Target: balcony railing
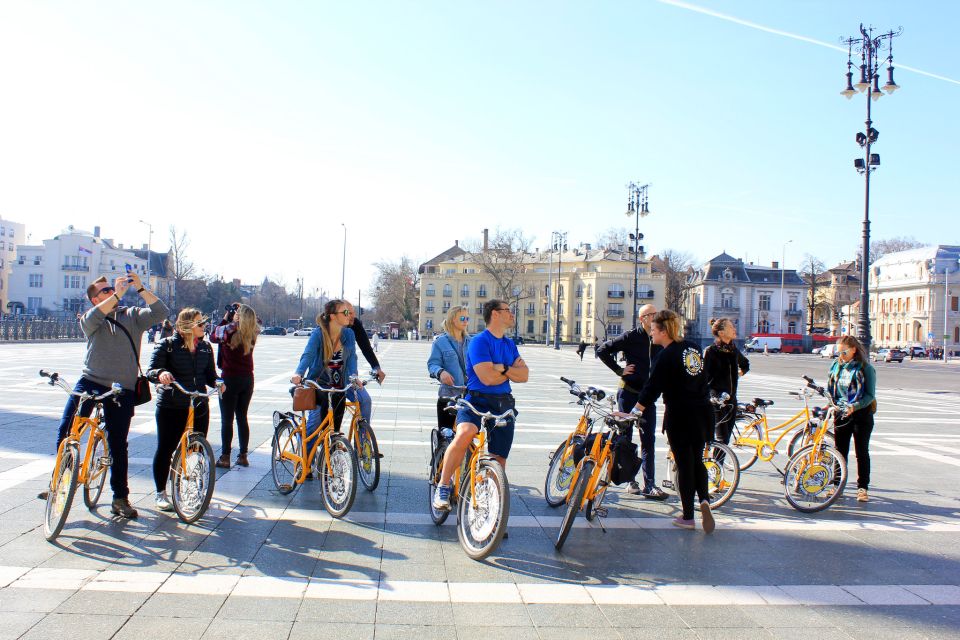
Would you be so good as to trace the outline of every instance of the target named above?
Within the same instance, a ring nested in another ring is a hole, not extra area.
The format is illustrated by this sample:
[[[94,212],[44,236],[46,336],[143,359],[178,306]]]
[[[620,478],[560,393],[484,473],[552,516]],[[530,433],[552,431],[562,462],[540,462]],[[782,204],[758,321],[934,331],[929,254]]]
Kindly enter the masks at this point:
[[[624,291],[614,291],[610,290],[612,291],[608,291],[608,298],[613,299],[622,299],[626,296]]]
[[[487,294],[486,290],[478,290],[476,296],[478,298],[486,298]]]
[[[721,306],[723,305],[713,307],[713,315],[718,317],[722,317],[732,315],[739,315],[740,311],[739,306]]]
[[[89,272],[89,266],[85,265],[69,264],[63,264],[61,268],[64,271]]]
[[[452,292],[448,291],[444,291],[442,295],[444,296],[442,297],[448,298],[452,297]]]
[[[785,317],[802,317],[802,311],[798,309],[789,309],[784,312]]]
[[[626,313],[622,310],[607,310],[606,315],[611,318],[623,318]]]
[[[425,291],[425,296],[427,296],[431,297],[435,296],[435,290],[431,290],[429,289]]]

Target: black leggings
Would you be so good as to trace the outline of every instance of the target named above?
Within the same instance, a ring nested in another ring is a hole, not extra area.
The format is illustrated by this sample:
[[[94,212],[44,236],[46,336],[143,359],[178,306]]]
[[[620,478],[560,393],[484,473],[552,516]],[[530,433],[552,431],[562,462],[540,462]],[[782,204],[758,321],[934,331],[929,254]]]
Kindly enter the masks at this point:
[[[222,455],[230,456],[232,445],[234,416],[236,417],[239,446],[239,454],[244,455],[248,454],[249,436],[249,426],[247,416],[254,388],[254,380],[252,376],[248,377],[228,377],[224,379],[226,389],[220,399]]]
[[[684,422],[671,429],[667,428],[667,436],[674,458],[677,469],[677,490],[680,496],[684,519],[694,519],[694,493],[699,496],[700,501],[709,500],[706,469],[703,463],[703,453],[705,444],[702,426],[694,422]]]
[[[445,410],[449,405],[447,398],[439,398],[437,402],[437,424],[439,429],[449,428],[449,429],[454,430],[456,414],[455,412],[452,413]]]
[[[157,433],[158,444],[153,463],[153,472],[156,490],[160,492],[165,490],[170,468],[172,456],[176,449],[185,429],[188,411],[188,407],[158,407],[156,409]],[[207,435],[209,420],[209,406],[206,401],[195,408],[194,423],[194,431]]]
[[[836,447],[839,452],[848,463],[848,475],[849,473],[849,460],[848,456],[851,437],[854,441],[857,464],[857,471],[858,475],[857,484],[858,489],[868,489],[870,480],[870,468],[869,441],[874,425],[874,416],[866,409],[862,409],[853,413],[849,421],[841,426],[836,426],[834,431]]]

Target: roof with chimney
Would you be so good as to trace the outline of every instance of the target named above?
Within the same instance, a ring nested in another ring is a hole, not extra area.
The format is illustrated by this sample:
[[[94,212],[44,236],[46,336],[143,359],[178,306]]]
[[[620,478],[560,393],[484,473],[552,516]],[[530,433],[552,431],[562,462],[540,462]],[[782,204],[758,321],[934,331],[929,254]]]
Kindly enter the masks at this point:
[[[457,240],[454,245],[431,259],[426,261],[419,266],[418,273],[422,274],[425,272],[425,268],[429,265],[431,266],[446,262],[466,254],[467,252],[459,246],[459,241]]]
[[[751,264],[745,264],[742,259],[735,258],[724,252],[722,253],[710,260],[701,269],[702,281],[711,281],[740,282],[738,283],[781,285],[781,278],[784,285],[797,286],[803,286],[804,282],[794,269],[782,269],[777,266],[768,267]]]

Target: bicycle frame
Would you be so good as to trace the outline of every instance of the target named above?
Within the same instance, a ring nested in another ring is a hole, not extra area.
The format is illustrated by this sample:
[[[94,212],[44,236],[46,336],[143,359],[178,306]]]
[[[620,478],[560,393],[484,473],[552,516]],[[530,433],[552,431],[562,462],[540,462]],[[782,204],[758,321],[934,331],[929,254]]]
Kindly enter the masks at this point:
[[[768,421],[765,407],[756,407],[760,417],[745,425],[741,430],[745,430],[755,425],[762,425],[762,431],[763,439],[739,437],[734,441],[736,445],[755,446],[758,458],[766,462],[771,461],[776,454],[779,443],[794,430],[810,423],[810,411],[807,396],[803,394],[804,402],[804,408],[785,421],[771,427]],[[770,434],[783,431],[776,439],[771,441]]]
[[[103,427],[101,426],[102,420],[102,403],[98,401],[90,417],[83,417],[79,415],[74,415],[69,434],[61,443],[56,456],[54,469],[58,467],[61,461],[64,449],[70,442],[76,442],[79,446],[83,444],[84,434],[89,431],[84,452],[79,467],[78,484],[86,484],[91,478],[92,458],[97,439],[103,440],[105,451],[108,451]],[[105,473],[108,467],[103,467],[99,473]],[[78,412],[82,404],[78,402]]]
[[[587,459],[594,460],[596,463],[594,468],[595,472],[589,480],[581,503],[580,508],[595,497],[597,487],[600,481],[599,472],[603,466],[611,457],[612,437],[603,437],[603,432],[598,432],[589,452],[585,454],[583,459]],[[572,493],[576,484],[582,464],[578,464],[571,478],[570,485],[567,496],[568,503]]]
[[[302,411],[296,421],[296,434],[303,444],[306,455],[297,456],[289,453],[284,449],[282,456],[286,459],[296,462],[300,462],[300,474],[295,480],[298,485],[306,481],[307,476],[310,472],[321,438],[324,443],[324,466],[327,471],[332,471],[329,456],[329,443],[330,437],[334,430],[333,426],[334,418],[332,403],[329,404],[327,412],[317,429],[311,434],[307,434],[307,411]]]

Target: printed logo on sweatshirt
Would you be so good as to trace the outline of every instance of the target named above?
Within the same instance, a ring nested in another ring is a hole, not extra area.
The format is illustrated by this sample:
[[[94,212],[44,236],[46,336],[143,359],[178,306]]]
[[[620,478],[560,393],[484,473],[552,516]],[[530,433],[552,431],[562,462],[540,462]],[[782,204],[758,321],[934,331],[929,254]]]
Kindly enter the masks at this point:
[[[701,353],[695,348],[688,347],[683,352],[682,356],[685,369],[688,374],[692,376],[696,376],[702,371],[703,363]]]

